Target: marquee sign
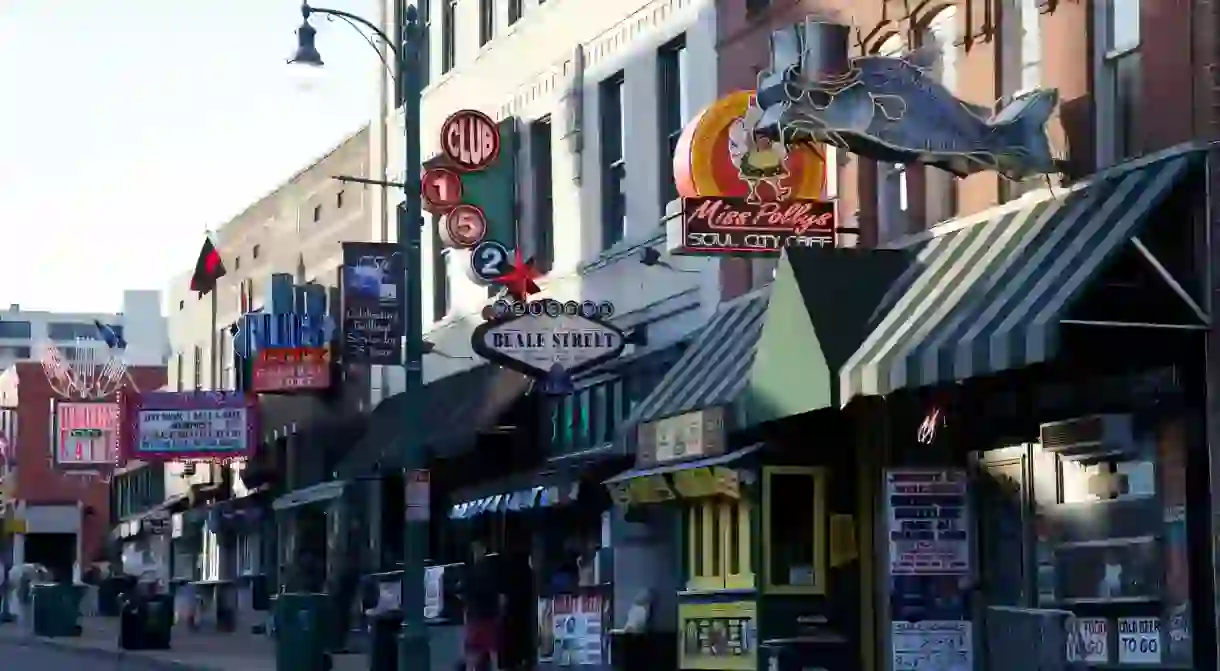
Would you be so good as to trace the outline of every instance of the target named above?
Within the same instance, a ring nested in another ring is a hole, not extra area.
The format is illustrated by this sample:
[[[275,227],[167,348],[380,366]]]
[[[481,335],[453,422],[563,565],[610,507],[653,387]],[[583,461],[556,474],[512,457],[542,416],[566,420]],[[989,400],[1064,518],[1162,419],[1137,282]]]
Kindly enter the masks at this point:
[[[52,401],[53,411],[53,461],[56,468],[66,470],[95,470],[103,466],[114,466],[118,458],[119,426],[119,403],[109,402],[65,401]]]
[[[693,255],[724,254],[776,255],[787,246],[835,246],[834,204],[821,200],[824,195],[825,160],[814,144],[785,145],[760,129],[763,113],[751,91],[733,93],[712,104],[687,126],[678,142],[673,161],[675,181],[683,202],[682,217],[670,223],[669,248],[672,253]]]
[[[477,327],[472,337],[472,348],[481,356],[512,370],[544,380],[547,393],[568,393],[572,375],[619,356],[625,347],[625,334],[612,324],[568,308],[575,303],[563,304],[550,299],[530,303],[524,314],[495,317]]]
[[[160,392],[124,393],[121,398],[120,448],[124,459],[151,462],[194,460],[229,460],[249,457],[257,443],[257,403],[254,395],[225,391],[204,391],[200,392]]]
[[[300,347],[296,348],[270,348],[261,350],[252,365],[252,391],[259,393],[271,393],[327,390],[331,384],[331,358],[329,349],[322,347]]]

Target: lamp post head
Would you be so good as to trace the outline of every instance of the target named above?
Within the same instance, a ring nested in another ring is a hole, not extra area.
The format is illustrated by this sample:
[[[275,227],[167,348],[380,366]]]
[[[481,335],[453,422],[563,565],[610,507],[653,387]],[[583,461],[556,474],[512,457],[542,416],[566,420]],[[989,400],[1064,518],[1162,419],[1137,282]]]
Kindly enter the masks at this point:
[[[306,20],[297,30],[298,46],[293,56],[288,62],[292,64],[304,65],[314,67],[322,67],[324,63],[315,45],[316,31]]]

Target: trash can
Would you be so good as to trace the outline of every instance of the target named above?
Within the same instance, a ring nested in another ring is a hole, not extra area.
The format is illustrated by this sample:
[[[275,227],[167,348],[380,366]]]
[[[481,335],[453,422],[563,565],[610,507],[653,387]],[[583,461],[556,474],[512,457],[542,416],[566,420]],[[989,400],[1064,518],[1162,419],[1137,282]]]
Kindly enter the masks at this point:
[[[114,576],[103,579],[98,586],[98,600],[97,607],[99,616],[108,617],[116,617],[120,615],[120,595],[132,592],[136,585],[137,579],[133,576]]]
[[[83,594],[83,587],[66,583],[48,583],[31,585],[31,595],[33,618],[33,628],[35,636],[50,637],[73,637],[81,635],[79,612],[80,601]]]
[[[397,671],[398,649],[398,638],[403,618],[402,612],[395,609],[372,614],[369,621],[370,647],[369,671]]]
[[[141,605],[139,596],[132,591],[121,593],[117,598],[119,614],[118,648],[125,650],[141,650],[145,648],[144,631],[141,614]]]
[[[282,671],[329,671],[331,664],[330,654],[326,653],[329,600],[328,594],[320,593],[281,593],[275,600],[275,648],[276,668]]]
[[[146,649],[167,649],[171,647],[172,632],[174,621],[174,614],[173,597],[168,594],[154,594],[146,597],[143,602],[143,611],[141,620],[143,627],[143,638]]]

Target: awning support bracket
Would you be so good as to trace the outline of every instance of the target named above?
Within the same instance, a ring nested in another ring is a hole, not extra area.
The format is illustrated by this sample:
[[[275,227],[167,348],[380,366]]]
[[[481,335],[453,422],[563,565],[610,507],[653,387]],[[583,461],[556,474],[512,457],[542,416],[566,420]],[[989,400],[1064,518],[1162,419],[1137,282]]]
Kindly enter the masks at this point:
[[[1178,295],[1186,305],[1198,318],[1203,325],[1211,326],[1211,318],[1199,304],[1169,272],[1165,267],[1142,242],[1138,236],[1131,236],[1130,241],[1144,259],[1158,274],[1174,293]]]

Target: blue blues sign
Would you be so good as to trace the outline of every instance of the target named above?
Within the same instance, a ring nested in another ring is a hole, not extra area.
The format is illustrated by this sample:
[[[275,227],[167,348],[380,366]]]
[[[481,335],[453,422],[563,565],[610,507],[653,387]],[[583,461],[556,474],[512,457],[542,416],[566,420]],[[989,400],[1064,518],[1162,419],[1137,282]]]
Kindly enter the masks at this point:
[[[335,333],[335,322],[330,316],[289,313],[277,314],[263,313],[248,313],[239,320],[234,338],[234,351],[238,356],[248,359],[267,349],[323,348],[329,346]]]

